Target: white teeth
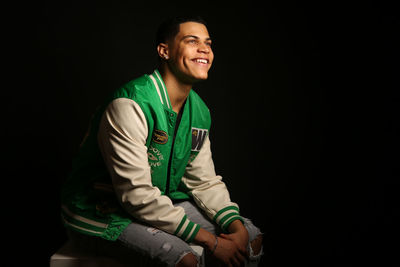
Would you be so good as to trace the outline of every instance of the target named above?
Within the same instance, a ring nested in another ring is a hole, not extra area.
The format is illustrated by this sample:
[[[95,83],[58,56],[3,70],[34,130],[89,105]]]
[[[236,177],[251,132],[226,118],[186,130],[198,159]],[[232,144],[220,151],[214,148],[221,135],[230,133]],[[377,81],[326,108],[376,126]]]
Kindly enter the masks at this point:
[[[206,64],[208,63],[206,59],[196,59],[196,62]]]

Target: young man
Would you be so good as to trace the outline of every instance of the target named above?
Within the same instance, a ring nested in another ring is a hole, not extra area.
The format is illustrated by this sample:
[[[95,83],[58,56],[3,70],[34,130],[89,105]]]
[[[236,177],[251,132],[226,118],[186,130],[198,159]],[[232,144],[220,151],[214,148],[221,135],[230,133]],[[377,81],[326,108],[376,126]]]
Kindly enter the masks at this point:
[[[211,47],[211,40],[205,22],[199,18],[173,18],[162,24],[157,33],[157,51],[160,58],[160,67],[151,74],[143,76],[130,82],[118,89],[95,116],[88,135],[74,163],[73,170],[62,191],[62,215],[66,226],[78,236],[76,232],[116,242],[107,242],[120,244],[157,262],[162,262],[169,266],[196,266],[199,259],[187,243],[195,243],[202,246],[219,261],[228,266],[238,266],[244,263],[257,262],[262,253],[262,233],[247,219],[241,217],[237,203],[231,202],[228,191],[220,176],[215,174],[210,147],[209,132],[211,120],[208,108],[192,88],[193,83],[207,79],[214,56]]]

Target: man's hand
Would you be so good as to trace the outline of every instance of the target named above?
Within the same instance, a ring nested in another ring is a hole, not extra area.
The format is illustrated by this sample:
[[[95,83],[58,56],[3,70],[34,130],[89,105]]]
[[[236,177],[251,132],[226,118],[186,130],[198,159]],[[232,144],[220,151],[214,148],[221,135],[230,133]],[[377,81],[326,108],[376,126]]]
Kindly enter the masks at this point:
[[[210,251],[214,251],[213,256],[215,257],[226,266],[241,266],[245,261],[247,257],[247,250],[246,250],[248,239],[248,235],[247,231],[244,227],[240,221],[236,221],[241,224],[236,226],[238,227],[233,227],[227,230],[237,231],[228,235],[222,234],[218,237],[201,228],[195,237],[194,242],[206,248]],[[215,246],[216,238],[218,238],[218,242],[216,248]]]
[[[245,249],[239,247],[234,241],[225,238],[219,237],[215,237],[218,238],[218,244],[213,254],[214,256],[226,266],[232,267],[233,266],[242,266],[244,263],[246,259],[247,255],[247,253]]]
[[[231,234],[221,234],[219,238],[219,242],[217,248],[214,253],[215,256],[228,266],[241,266],[249,256],[247,251],[247,247],[249,239],[248,232],[244,226],[241,221],[237,220],[232,222],[228,229]]]
[[[233,221],[227,230],[231,233],[229,234],[221,234],[220,236],[223,238],[228,239],[234,242],[238,245],[240,249],[245,249],[243,250],[247,251],[247,246],[249,241],[249,237],[247,229],[244,226],[241,221],[237,220]]]

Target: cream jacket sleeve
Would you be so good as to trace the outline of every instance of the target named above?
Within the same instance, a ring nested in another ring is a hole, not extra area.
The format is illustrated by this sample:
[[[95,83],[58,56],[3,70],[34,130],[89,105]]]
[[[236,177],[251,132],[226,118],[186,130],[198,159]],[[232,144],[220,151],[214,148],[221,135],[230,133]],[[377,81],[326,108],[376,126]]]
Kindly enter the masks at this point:
[[[112,101],[106,109],[102,117],[98,134],[98,140],[99,146],[108,169],[111,176],[115,192],[118,199],[125,210],[134,217],[164,231],[177,235],[187,242],[191,241],[197,233],[199,226],[187,219],[183,208],[179,207],[174,207],[172,202],[169,197],[162,195],[159,189],[152,185],[150,167],[148,161],[148,157],[146,143],[148,132],[147,124],[145,116],[139,105],[133,100],[125,98],[119,98]]]
[[[209,136],[207,136],[203,145],[199,153],[193,162],[189,163],[186,169],[185,175],[182,180],[185,185],[189,189],[192,196],[197,205],[204,210],[208,217],[213,220],[226,232],[231,222],[237,219],[242,220],[241,216],[239,214],[239,208],[237,204],[231,201],[229,193],[225,184],[222,180],[222,176],[216,175],[214,165],[212,158],[211,147]]]

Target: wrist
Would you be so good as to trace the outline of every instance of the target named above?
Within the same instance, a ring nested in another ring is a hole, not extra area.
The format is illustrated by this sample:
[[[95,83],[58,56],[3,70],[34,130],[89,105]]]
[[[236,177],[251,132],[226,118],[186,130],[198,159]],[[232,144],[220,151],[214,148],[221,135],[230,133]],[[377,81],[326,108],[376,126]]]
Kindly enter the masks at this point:
[[[240,232],[247,231],[242,222],[243,221],[237,220],[233,221],[229,226],[228,229],[229,233],[236,233]]]
[[[215,236],[209,232],[201,228],[200,228],[193,241],[195,243],[210,251],[213,251],[216,242],[219,242],[215,240],[216,238],[216,236]]]
[[[215,236],[215,242],[213,247],[211,251],[211,254],[215,254],[214,253],[217,248],[218,244],[218,238],[219,237]]]

